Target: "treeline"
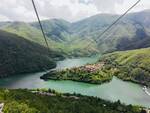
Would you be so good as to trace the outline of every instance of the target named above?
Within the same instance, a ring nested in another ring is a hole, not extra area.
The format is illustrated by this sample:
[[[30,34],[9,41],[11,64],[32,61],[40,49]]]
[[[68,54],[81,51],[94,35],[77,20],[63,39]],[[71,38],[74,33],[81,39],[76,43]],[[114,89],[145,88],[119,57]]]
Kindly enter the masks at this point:
[[[47,96],[45,95],[32,93],[31,91],[27,90],[20,89],[16,90],[0,89],[0,102],[3,102],[5,105],[3,111],[5,113],[140,113],[141,111],[142,110],[138,107],[130,105],[124,105],[120,103],[120,101],[115,102],[113,103],[97,98],[85,96],[73,94],[74,95],[66,94],[58,94],[51,96]],[[50,90],[47,92],[51,93],[55,93],[56,92]],[[70,96],[79,97],[77,98],[67,98]]]

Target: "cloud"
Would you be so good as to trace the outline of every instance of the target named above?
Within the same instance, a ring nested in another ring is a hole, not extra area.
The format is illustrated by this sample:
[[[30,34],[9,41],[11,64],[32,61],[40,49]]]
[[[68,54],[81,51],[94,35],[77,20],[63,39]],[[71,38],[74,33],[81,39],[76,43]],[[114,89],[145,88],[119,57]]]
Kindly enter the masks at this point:
[[[29,21],[33,19],[34,19],[33,12],[31,12],[25,4],[21,4],[23,3],[19,1],[21,0],[10,0],[12,1],[5,0],[1,0],[0,9],[0,15],[1,15],[8,18],[9,20],[20,21]],[[31,4],[27,4],[31,6],[33,4],[29,3]]]
[[[87,4],[87,5],[92,3],[92,0],[79,0],[79,3]]]
[[[0,15],[0,20],[3,21],[10,21],[6,16]]]
[[[116,9],[115,8],[116,3],[117,4],[121,5],[124,1],[125,0],[93,0],[93,4],[97,7],[97,9],[103,12],[104,13],[114,13]]]
[[[134,3],[137,1],[135,0],[35,0],[36,6],[38,10],[40,16],[43,20],[44,19],[61,18],[70,21],[75,21],[94,15],[98,13],[115,13],[120,14],[122,13]],[[33,21],[37,20],[33,8],[31,1],[32,0],[1,0],[0,9],[0,21],[10,20],[13,21]],[[137,6],[131,11],[138,11],[142,10],[147,9],[150,7],[150,3],[149,0],[141,0],[141,3]]]

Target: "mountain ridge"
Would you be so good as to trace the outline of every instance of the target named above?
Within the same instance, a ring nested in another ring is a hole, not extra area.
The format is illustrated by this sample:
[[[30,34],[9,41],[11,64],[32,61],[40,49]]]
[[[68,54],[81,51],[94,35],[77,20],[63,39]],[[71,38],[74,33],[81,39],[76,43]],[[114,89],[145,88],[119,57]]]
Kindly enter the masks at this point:
[[[136,49],[144,47],[149,47],[150,43],[149,44],[150,36],[150,10],[145,10],[140,12],[130,13],[128,14],[103,36],[102,37],[98,37],[102,31],[103,31],[115,20],[119,17],[119,15],[107,14],[98,14],[84,19],[76,22],[71,23],[65,20],[61,19],[53,19],[43,20],[42,23],[44,30],[50,46],[55,50],[60,51],[62,51],[70,56],[82,56],[94,54],[98,52],[103,53],[112,52],[118,50],[125,50]],[[10,25],[8,27],[7,23],[0,23],[0,28],[9,32],[15,33],[39,44],[44,45],[43,39],[42,36],[39,25],[37,22],[31,22],[29,23],[23,23],[27,25],[23,26],[22,26],[25,30],[21,29],[21,25],[20,24],[20,29],[19,33],[18,30]],[[88,43],[91,43],[89,47],[88,48],[84,48],[87,47]],[[98,39],[98,43],[93,41]],[[143,44],[148,46],[142,46]],[[135,44],[134,46],[132,45]]]

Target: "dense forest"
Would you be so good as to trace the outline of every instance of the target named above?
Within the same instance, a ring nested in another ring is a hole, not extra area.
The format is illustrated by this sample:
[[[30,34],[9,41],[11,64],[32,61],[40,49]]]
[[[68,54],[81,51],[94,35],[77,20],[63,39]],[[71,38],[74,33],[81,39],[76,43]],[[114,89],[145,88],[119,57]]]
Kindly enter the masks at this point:
[[[120,103],[120,101],[115,102],[113,103],[97,98],[85,96],[74,94],[73,95],[69,94],[64,94],[58,93],[52,90],[48,90],[47,92],[43,92],[42,90],[35,93],[35,90],[33,94],[33,91],[32,91],[20,89],[16,90],[0,89],[0,102],[2,102],[4,103],[4,107],[3,112],[6,113],[140,113],[141,111],[142,110],[138,107],[130,105],[124,105]]]
[[[48,52],[48,49],[38,44],[25,39],[24,38],[14,34],[3,31],[0,31],[0,77],[2,77],[17,74],[25,73],[29,73],[33,72],[42,71],[53,68],[56,66],[56,62],[55,61],[59,59],[61,59],[64,57],[58,52],[52,51]]]

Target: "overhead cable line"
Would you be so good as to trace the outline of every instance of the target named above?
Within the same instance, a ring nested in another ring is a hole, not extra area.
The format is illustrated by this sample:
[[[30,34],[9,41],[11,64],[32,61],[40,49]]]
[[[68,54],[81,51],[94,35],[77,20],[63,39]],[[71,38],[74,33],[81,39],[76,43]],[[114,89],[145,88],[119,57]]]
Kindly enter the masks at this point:
[[[99,42],[98,42],[100,38],[101,37],[109,30],[120,20],[132,9],[142,0],[139,0],[134,4],[124,13],[118,18],[110,25],[99,35],[98,35],[96,39],[93,40],[99,44]],[[91,42],[85,47],[85,48],[90,46]]]
[[[124,13],[120,16],[118,16],[120,17],[116,19],[118,20],[116,20],[104,30],[101,34],[97,36],[98,37],[93,39],[96,43],[100,43],[98,42],[100,38],[101,37],[109,30],[120,20],[132,9],[142,0],[139,0],[134,4]],[[48,50],[50,50],[49,47],[48,42],[46,38],[46,36],[44,32],[44,30],[42,26],[42,24],[40,18],[38,14],[38,12],[36,8],[34,0],[31,0],[36,14],[40,27],[45,41],[48,48]],[[89,44],[88,43],[86,47],[90,47],[91,41]]]
[[[46,36],[44,32],[44,30],[39,16],[38,13],[34,0],[31,0],[32,2],[33,7],[38,20],[41,30],[43,37],[45,41],[46,45],[48,49],[48,52],[50,52],[50,50]]]

